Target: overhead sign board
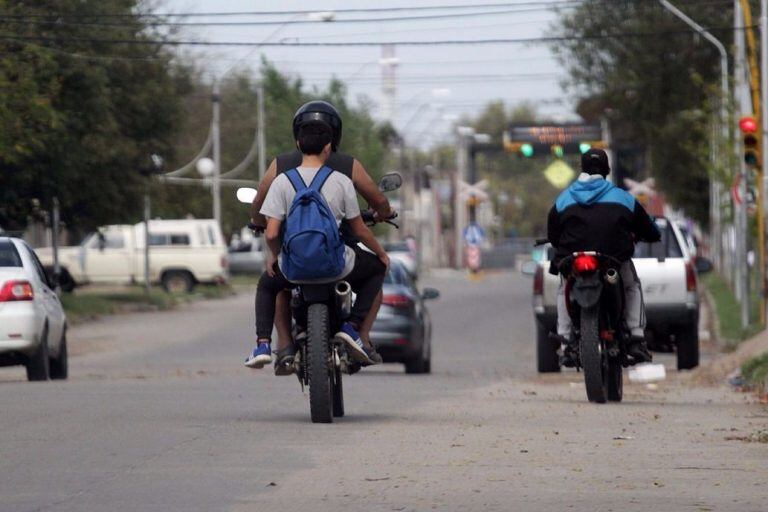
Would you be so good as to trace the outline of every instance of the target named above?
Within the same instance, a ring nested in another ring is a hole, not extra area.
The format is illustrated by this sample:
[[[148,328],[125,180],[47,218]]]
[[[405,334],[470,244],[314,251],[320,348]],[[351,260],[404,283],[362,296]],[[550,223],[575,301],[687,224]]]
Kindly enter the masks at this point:
[[[605,144],[602,140],[602,131],[600,125],[573,123],[563,123],[561,124],[512,124],[505,130],[503,140],[505,150],[509,152],[519,152],[524,148],[528,151],[522,151],[523,156],[531,156],[535,154],[550,154],[557,147],[558,156],[565,154],[579,154],[592,147],[605,148]]]

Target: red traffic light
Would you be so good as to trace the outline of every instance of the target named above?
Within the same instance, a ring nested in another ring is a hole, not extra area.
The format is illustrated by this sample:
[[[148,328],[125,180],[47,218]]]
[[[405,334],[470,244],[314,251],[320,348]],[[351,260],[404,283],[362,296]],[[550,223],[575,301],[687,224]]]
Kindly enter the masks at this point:
[[[749,116],[745,116],[740,119],[738,124],[741,132],[746,134],[751,133],[755,133],[757,130],[757,124],[754,118]]]

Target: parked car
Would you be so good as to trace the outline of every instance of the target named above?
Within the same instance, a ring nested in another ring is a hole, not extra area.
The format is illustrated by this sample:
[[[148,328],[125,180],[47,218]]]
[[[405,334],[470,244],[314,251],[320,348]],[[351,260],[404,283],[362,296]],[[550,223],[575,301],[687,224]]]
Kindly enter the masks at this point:
[[[647,323],[646,329],[651,350],[677,350],[677,369],[691,369],[699,365],[699,345],[698,328],[700,303],[698,289],[698,274],[711,270],[712,266],[710,261],[702,257],[693,258],[690,253],[688,243],[678,226],[664,218],[657,218],[656,223],[662,234],[661,241],[652,244],[643,242],[636,244],[633,262],[642,285]],[[556,331],[557,308],[556,299],[560,278],[549,273],[549,264],[554,252],[551,246],[546,246],[545,250],[535,251],[535,260],[523,265],[523,273],[533,275],[533,310],[536,323],[537,343],[537,367],[539,372],[560,371],[556,352],[559,347],[549,338],[549,333]]]
[[[21,239],[0,236],[0,366],[25,365],[28,379],[34,381],[53,379],[66,379],[68,375],[68,366],[66,336],[66,317],[61,304],[35,252]]]
[[[430,373],[432,349],[431,344],[432,329],[430,315],[424,301],[439,298],[439,291],[432,288],[424,288],[423,292],[419,292],[413,278],[401,262],[392,258],[383,286],[383,302],[372,328],[371,337],[385,362],[396,363],[404,363],[406,373]]]
[[[242,239],[229,247],[228,252],[229,271],[233,274],[260,274],[263,272],[265,263],[265,249],[263,237],[250,237],[252,238]]]
[[[382,245],[384,250],[389,254],[390,258],[395,259],[401,263],[414,279],[418,279],[418,261],[415,249],[412,244],[409,246],[409,242],[404,240],[405,241],[389,242],[384,242]]]
[[[182,220],[150,220],[150,274],[152,282],[159,282],[169,292],[191,291],[197,283],[221,283],[228,279],[227,251],[218,223],[208,219],[186,219]],[[144,250],[145,244],[144,223],[133,225],[111,225],[102,227],[87,236],[79,246],[59,248],[59,258],[61,269],[61,287],[66,291],[70,291],[76,286],[91,283],[109,283],[126,284],[144,281]],[[42,248],[37,251],[50,274],[53,266],[52,248]]]

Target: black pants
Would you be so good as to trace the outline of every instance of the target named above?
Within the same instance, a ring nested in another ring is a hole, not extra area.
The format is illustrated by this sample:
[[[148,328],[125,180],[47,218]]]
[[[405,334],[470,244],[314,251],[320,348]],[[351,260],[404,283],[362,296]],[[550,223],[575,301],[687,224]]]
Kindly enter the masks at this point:
[[[359,326],[370,310],[382,286],[386,270],[383,264],[376,255],[355,246],[355,264],[352,271],[344,278],[351,286],[356,295],[356,299],[352,309],[349,321]],[[271,339],[271,335],[274,321],[277,294],[284,290],[297,286],[288,281],[276,265],[274,278],[263,272],[258,284],[255,303],[256,321],[256,331],[258,339]]]

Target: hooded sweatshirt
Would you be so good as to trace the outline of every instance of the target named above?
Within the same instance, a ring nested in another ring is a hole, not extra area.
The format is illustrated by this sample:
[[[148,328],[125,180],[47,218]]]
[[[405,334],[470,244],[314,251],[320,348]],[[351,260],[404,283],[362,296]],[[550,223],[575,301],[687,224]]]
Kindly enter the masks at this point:
[[[548,216],[548,238],[555,249],[555,265],[564,257],[574,252],[585,251],[596,251],[616,258],[623,262],[630,259],[634,251],[634,240],[653,242],[660,240],[660,233],[654,222],[642,206],[630,194],[607,181],[600,175],[583,174],[559,195]]]

